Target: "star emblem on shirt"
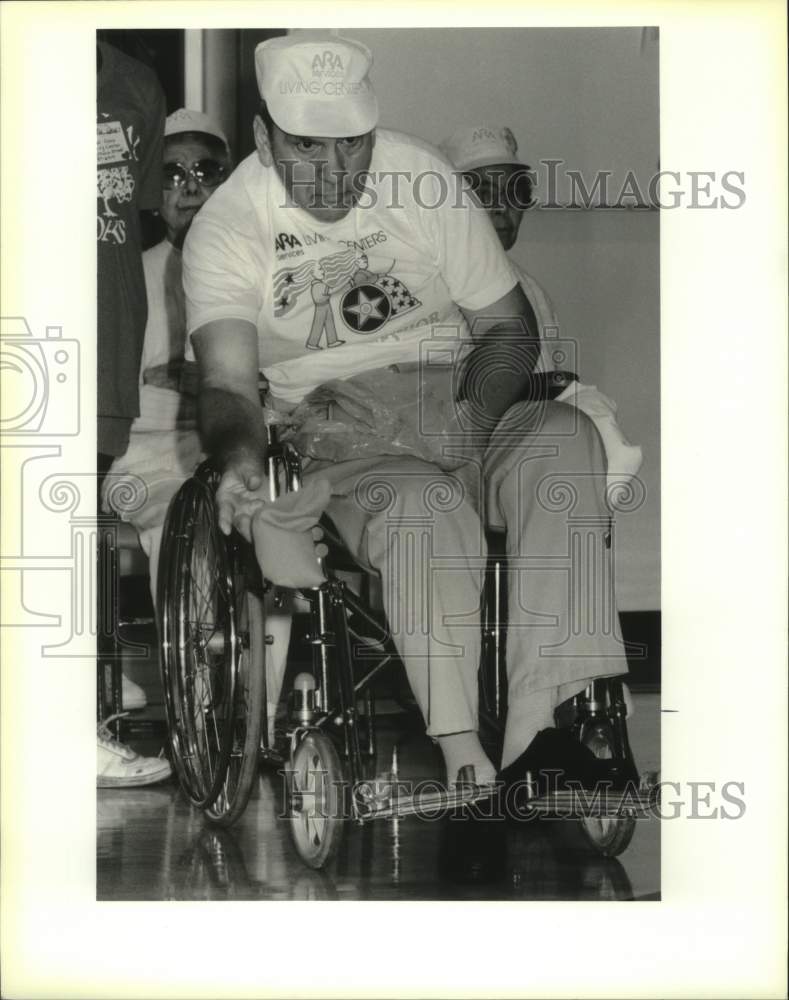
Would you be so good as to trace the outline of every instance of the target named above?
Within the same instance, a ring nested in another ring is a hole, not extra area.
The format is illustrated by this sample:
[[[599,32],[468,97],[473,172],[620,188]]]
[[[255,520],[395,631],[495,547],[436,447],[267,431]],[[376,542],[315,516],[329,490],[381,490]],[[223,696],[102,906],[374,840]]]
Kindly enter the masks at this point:
[[[387,320],[391,313],[391,304],[386,295],[376,285],[366,284],[353,289],[344,296],[341,307],[344,321],[349,328],[360,333],[372,333],[379,329]]]

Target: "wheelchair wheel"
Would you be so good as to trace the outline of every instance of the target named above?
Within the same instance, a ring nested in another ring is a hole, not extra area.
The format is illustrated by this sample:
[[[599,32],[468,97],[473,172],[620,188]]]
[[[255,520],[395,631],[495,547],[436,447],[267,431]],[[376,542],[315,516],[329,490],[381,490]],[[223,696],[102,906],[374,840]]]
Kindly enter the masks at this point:
[[[214,501],[218,475],[203,467],[182,486],[172,503],[165,526],[160,563],[158,598],[161,633],[163,682],[172,756],[180,782],[189,800],[219,822],[231,822],[245,806],[256,768],[263,695],[263,617],[259,602],[249,588],[243,539],[235,535],[228,539],[219,530]]]
[[[297,745],[288,773],[288,798],[287,811],[292,839],[297,852],[306,865],[315,869],[323,868],[335,853],[342,837],[345,799],[342,764],[330,738],[320,732],[308,732]]]
[[[245,581],[238,581],[236,592],[239,611],[237,627],[242,649],[235,686],[232,739],[232,745],[224,782],[214,802],[206,808],[206,814],[214,822],[224,826],[230,825],[241,816],[248,802],[258,771],[258,758],[265,701],[265,637],[263,603],[261,596],[248,589],[241,591]]]
[[[634,833],[636,821],[631,817],[604,816],[596,817],[589,816],[579,821],[582,834],[588,846],[592,847],[600,855],[611,858],[620,855],[628,846]],[[599,759],[611,759],[614,755],[615,742],[610,724],[603,720],[593,719],[583,727],[581,734],[581,742],[589,748]]]

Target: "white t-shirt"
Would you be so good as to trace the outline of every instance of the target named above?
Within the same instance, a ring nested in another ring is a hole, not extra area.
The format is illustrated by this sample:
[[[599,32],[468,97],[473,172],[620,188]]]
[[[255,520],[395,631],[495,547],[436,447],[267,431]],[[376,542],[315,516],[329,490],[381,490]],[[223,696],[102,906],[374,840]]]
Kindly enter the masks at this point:
[[[256,153],[245,159],[195,218],[184,246],[183,273],[189,335],[208,322],[224,319],[244,319],[257,326],[261,367],[276,397],[295,404],[320,383],[392,364],[419,361],[421,343],[438,332],[445,344],[452,335],[466,341],[470,332],[458,306],[471,310],[483,309],[511,291],[518,279],[485,212],[476,205],[440,153],[422,141],[383,129],[377,130],[367,190],[360,203],[341,221],[323,224],[289,201],[275,169],[262,166]],[[191,343],[187,342],[186,359],[194,359]],[[409,173],[394,179],[392,172]]]
[[[146,370],[166,365],[175,372],[183,364],[186,329],[185,306],[182,283],[181,252],[165,239],[142,254],[142,258],[148,302],[148,317],[145,331],[140,372],[140,384],[144,383]],[[177,386],[177,373],[173,382]]]

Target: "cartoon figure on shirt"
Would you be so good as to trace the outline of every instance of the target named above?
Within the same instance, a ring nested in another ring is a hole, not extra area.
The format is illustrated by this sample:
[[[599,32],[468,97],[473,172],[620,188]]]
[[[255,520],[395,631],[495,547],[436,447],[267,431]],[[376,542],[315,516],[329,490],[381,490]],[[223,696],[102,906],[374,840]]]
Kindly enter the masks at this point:
[[[310,290],[314,306],[314,313],[310,333],[305,346],[311,350],[321,350],[320,342],[325,331],[327,348],[339,347],[346,342],[338,338],[330,301],[333,290],[326,280],[326,276],[321,260],[314,262],[313,279],[310,285]]]
[[[367,256],[349,248],[314,261],[306,261],[297,268],[279,271],[274,276],[274,314],[278,319],[288,314],[309,287],[314,309],[309,335],[305,345],[310,350],[322,350],[321,342],[325,334],[327,348],[340,346],[346,342],[338,337],[331,299],[340,294],[339,311],[344,325],[353,333],[365,335],[377,333],[391,317],[400,316],[422,305],[401,280],[390,275],[397,261],[393,260],[385,272],[371,270]]]

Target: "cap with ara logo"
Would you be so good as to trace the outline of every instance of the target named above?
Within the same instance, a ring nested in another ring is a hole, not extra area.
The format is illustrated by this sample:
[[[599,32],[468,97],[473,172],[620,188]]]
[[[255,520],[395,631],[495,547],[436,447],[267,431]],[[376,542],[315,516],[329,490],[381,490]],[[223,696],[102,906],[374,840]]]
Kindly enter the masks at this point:
[[[518,164],[525,165],[517,155],[517,143],[511,130],[506,127],[482,125],[458,130],[440,144],[440,148],[456,169],[461,171],[496,164]]]
[[[365,134],[374,128],[378,119],[378,103],[369,78],[372,56],[367,47],[353,40],[324,33],[301,32],[297,35],[280,36],[260,43],[255,50],[255,68],[260,95],[265,100],[272,119],[282,130],[294,135],[341,138]]]

